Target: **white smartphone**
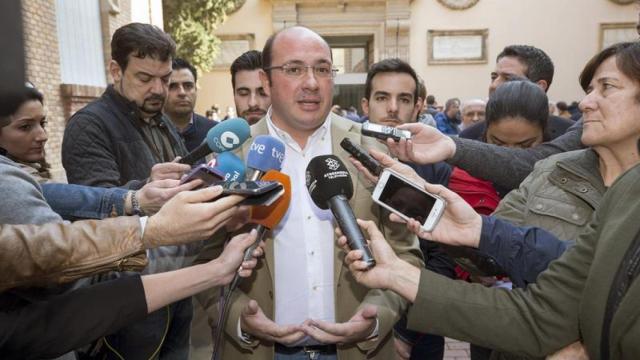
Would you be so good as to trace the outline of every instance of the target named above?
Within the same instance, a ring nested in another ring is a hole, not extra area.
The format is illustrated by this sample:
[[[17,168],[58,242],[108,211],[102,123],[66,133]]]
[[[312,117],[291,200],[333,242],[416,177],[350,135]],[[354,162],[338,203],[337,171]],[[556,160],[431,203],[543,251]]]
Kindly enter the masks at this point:
[[[380,205],[396,214],[405,220],[412,218],[420,222],[422,229],[426,231],[432,231],[443,213],[446,205],[445,200],[436,195],[424,191],[422,186],[418,185],[398,174],[386,168],[381,174],[372,195],[373,200]]]

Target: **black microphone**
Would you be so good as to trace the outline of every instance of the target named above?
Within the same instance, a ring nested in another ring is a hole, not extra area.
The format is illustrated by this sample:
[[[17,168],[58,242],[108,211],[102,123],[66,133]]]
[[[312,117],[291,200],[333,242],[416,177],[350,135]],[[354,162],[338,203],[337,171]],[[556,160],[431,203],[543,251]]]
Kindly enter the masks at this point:
[[[339,158],[333,155],[324,155],[315,157],[310,161],[306,169],[306,185],[313,201],[320,209],[326,209],[330,208],[343,234],[346,236],[349,247],[353,250],[362,250],[363,254],[362,260],[367,264],[367,268],[373,267],[375,262],[365,238],[357,222],[352,209],[347,201],[353,196],[353,187],[350,175],[346,167]]]

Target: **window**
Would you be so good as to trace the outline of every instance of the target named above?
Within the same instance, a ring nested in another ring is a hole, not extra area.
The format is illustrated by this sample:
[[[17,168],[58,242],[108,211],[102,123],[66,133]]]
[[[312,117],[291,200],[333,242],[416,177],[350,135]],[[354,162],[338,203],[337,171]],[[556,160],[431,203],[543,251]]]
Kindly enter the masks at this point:
[[[102,40],[100,13],[98,0],[56,0],[56,16],[60,56],[60,69],[62,83],[69,84],[89,85],[102,87],[106,87],[106,74]]]
[[[637,40],[638,34],[635,23],[605,23],[600,25],[600,50],[619,42],[632,41]]]

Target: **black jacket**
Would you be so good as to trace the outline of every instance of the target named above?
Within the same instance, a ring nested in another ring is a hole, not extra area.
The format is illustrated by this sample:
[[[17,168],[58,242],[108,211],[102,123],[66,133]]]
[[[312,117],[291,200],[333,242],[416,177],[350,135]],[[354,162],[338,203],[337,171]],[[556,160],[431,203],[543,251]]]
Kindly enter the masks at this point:
[[[132,276],[94,285],[19,307],[13,310],[0,312],[0,359],[32,359],[49,358],[61,355],[117,330],[124,326],[141,320],[147,313],[147,306],[143,286],[139,276]]]
[[[219,123],[214,121],[193,112],[193,121],[180,135],[183,140],[186,147],[188,151],[192,151],[200,145],[206,138],[208,131],[213,127]]]
[[[123,186],[132,189],[140,189],[144,184],[154,164],[166,161],[152,152],[144,138],[139,124],[142,120],[135,104],[127,100],[116,92],[111,84],[100,98],[90,103],[71,117],[65,130],[62,146],[62,162],[67,174],[68,183],[105,187]],[[162,128],[170,139],[174,152],[183,157],[187,152],[173,124],[159,113]]]

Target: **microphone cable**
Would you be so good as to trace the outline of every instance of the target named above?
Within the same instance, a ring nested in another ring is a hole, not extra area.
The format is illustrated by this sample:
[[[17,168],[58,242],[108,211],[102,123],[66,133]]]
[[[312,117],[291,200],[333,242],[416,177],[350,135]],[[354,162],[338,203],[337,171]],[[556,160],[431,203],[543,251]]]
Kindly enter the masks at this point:
[[[224,295],[220,297],[222,302],[220,305],[219,316],[216,327],[218,331],[212,334],[213,339],[214,337],[212,360],[219,360],[222,352],[221,348],[225,322],[228,315],[229,307],[228,305],[232,295],[242,279],[237,271],[227,290],[223,286],[221,290]],[[244,261],[251,259],[253,251],[257,246],[268,229],[265,226],[259,225],[256,227],[257,233],[256,242],[246,251]],[[229,241],[230,237],[226,240]]]

